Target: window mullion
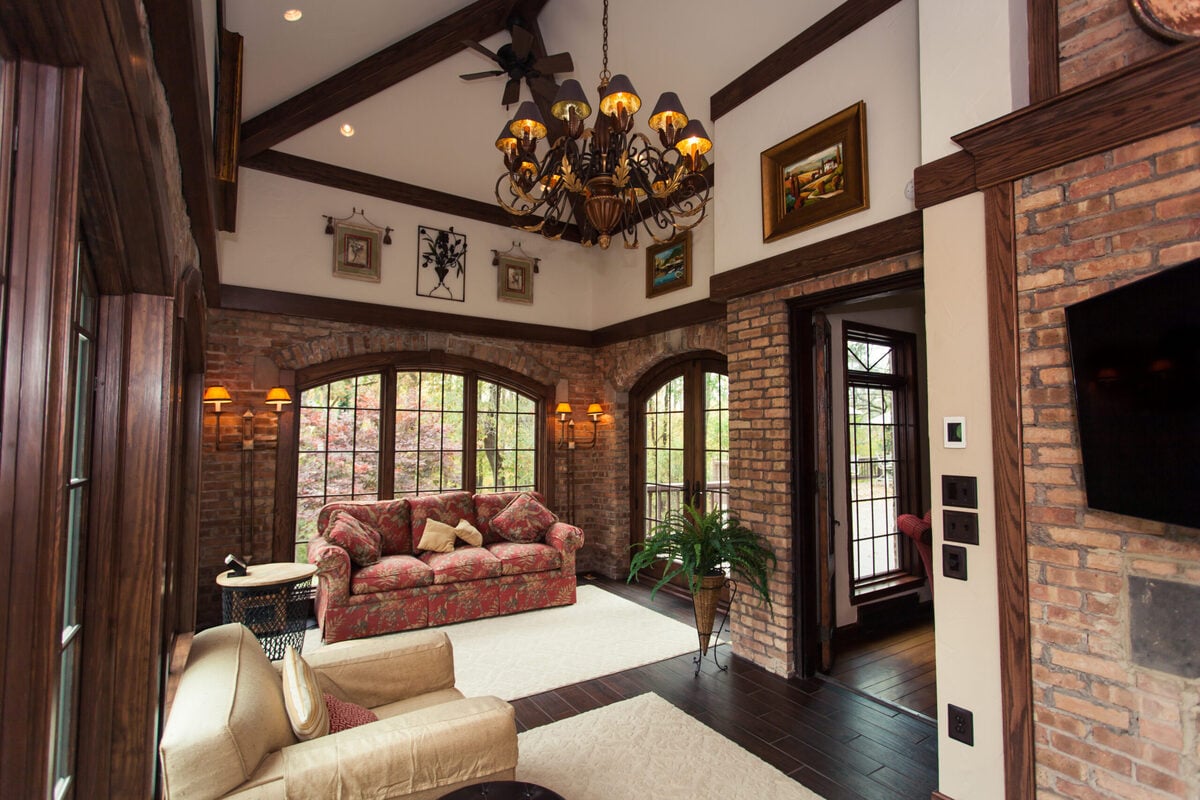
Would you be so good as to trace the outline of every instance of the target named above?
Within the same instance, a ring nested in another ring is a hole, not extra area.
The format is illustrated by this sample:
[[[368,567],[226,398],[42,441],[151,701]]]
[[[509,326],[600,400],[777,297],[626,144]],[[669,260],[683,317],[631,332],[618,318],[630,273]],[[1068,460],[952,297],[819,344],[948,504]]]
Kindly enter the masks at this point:
[[[395,485],[396,419],[397,412],[396,403],[397,394],[396,390],[397,370],[393,367],[387,367],[381,374],[379,451],[378,466],[378,495],[380,499],[390,499],[394,497]]]
[[[467,372],[463,374],[464,388],[463,392],[462,471],[463,489],[473,494],[477,492],[477,473],[476,450],[478,431],[477,409],[478,377],[474,372]]]

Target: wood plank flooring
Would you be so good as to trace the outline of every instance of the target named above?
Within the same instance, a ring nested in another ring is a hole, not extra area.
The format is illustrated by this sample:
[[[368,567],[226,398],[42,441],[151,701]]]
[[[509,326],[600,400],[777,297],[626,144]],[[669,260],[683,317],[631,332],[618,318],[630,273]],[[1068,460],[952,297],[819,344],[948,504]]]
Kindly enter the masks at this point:
[[[728,672],[718,672],[709,655],[696,679],[690,654],[513,701],[520,730],[526,730],[647,692],[654,692],[829,800],[927,800],[937,785],[937,732],[934,724],[822,679],[785,679],[730,654],[728,646],[718,647],[718,658],[729,665]],[[605,579],[583,580],[691,625],[693,621],[690,601],[660,593],[650,603],[648,588]]]
[[[914,623],[892,632],[839,649],[829,675],[845,685],[936,720],[937,712],[934,625],[932,620]]]

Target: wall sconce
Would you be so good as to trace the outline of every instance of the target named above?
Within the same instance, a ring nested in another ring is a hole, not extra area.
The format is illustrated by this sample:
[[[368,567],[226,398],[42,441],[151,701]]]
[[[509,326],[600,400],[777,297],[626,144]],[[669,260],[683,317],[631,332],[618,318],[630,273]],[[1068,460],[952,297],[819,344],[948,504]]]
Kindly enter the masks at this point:
[[[283,387],[275,387],[270,389],[264,401],[266,405],[273,405],[277,414],[281,412],[283,405],[291,404],[292,399],[288,391]]]
[[[590,438],[584,442],[577,441],[575,435],[575,421],[569,417],[572,412],[570,404],[565,402],[559,402],[554,410],[559,420],[559,429],[558,448],[571,450],[578,449],[589,449],[595,446],[597,435],[597,424],[603,412],[601,405],[597,403],[590,403],[586,412],[589,417],[592,426]]]
[[[214,450],[222,449],[220,441],[220,423],[223,406],[232,403],[232,397],[224,385],[214,385],[205,390],[202,400],[204,404],[213,406],[216,414],[216,422],[214,432]],[[247,408],[241,418],[241,445],[226,449],[255,450],[254,427],[255,414],[251,408]],[[283,406],[292,403],[291,395],[285,387],[277,386],[269,390],[264,400],[265,404],[274,407],[273,413],[277,415],[282,412]]]
[[[215,385],[205,389],[202,399],[203,404],[211,404],[214,408],[216,416],[216,423],[214,427],[214,449],[219,448],[220,419],[223,405],[231,403],[232,399],[227,389],[222,385]]]

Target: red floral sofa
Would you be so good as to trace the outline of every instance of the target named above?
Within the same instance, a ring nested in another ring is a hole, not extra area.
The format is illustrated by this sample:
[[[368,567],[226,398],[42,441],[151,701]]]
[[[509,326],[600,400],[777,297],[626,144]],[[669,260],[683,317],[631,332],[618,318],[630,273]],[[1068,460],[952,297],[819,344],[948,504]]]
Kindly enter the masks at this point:
[[[582,530],[557,520],[543,508],[549,524],[540,531],[526,523],[524,541],[508,541],[491,522],[523,493],[473,494],[463,491],[383,501],[334,502],[320,509],[317,535],[309,542],[308,561],[317,565],[316,615],[325,643],[574,603],[576,599],[575,553],[583,542]],[[459,545],[450,552],[418,551],[428,519],[454,526],[464,519],[482,534],[482,546]],[[361,566],[345,548],[327,539],[333,525],[353,524],[337,518],[343,514],[351,516],[379,542],[378,561]],[[544,502],[538,493],[528,493],[523,502],[531,498]]]

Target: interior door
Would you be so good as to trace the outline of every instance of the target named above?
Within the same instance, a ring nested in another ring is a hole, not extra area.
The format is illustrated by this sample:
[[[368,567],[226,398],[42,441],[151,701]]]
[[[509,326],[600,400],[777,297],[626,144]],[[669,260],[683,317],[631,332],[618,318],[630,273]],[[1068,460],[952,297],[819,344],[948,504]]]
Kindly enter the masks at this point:
[[[814,426],[816,433],[813,444],[814,449],[815,481],[814,527],[816,532],[818,584],[817,592],[820,647],[819,652],[820,669],[825,672],[831,669],[833,662],[832,632],[835,626],[835,568],[834,527],[837,523],[833,513],[832,493],[833,483],[831,329],[826,316],[818,311],[813,313],[813,346]]]

